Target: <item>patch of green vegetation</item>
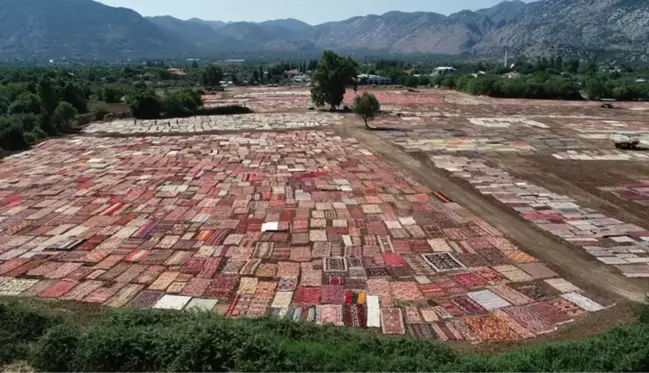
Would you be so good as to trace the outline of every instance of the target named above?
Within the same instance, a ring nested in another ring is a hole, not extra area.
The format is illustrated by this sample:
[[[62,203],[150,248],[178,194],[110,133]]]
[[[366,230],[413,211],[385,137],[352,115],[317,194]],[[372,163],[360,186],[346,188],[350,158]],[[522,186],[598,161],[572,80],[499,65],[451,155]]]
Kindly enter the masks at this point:
[[[642,309],[635,324],[616,328],[592,338],[525,348],[498,355],[460,353],[439,342],[387,337],[343,327],[321,326],[272,318],[250,319],[228,319],[211,313],[144,310],[112,310],[98,315],[93,321],[78,323],[74,315],[63,316],[31,305],[14,301],[1,301],[0,306],[0,365],[23,360],[39,371],[481,371],[649,371],[649,327],[646,307]]]

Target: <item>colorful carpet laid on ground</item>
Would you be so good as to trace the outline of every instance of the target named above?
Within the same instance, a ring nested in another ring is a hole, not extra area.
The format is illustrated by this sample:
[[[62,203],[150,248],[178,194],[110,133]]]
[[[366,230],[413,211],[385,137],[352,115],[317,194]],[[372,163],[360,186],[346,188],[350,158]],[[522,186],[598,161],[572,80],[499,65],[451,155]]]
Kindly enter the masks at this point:
[[[351,140],[323,131],[169,137],[113,138],[78,137],[49,140],[29,151],[0,160],[0,296],[30,296],[104,304],[110,307],[216,310],[232,317],[272,315],[289,319],[362,328],[376,328],[385,333],[429,339],[483,341],[521,339],[552,331],[559,325],[605,307],[510,242],[495,229],[460,205],[418,183]],[[552,231],[569,232],[583,228],[615,225],[614,219],[580,220],[580,224],[553,221],[583,213],[572,203],[562,201],[541,211],[520,207],[532,220],[552,222]],[[617,247],[634,248],[644,235],[623,236],[637,244],[620,243]],[[604,240],[587,237],[584,247]],[[473,170],[461,165],[463,174]]]
[[[649,206],[649,180],[643,180],[635,183],[630,183],[612,187],[600,187],[599,190],[610,192],[616,195],[617,197],[626,201],[631,201],[645,206]]]
[[[547,189],[513,177],[505,171],[487,165],[483,159],[439,155],[430,157],[436,166],[451,172],[453,176],[465,179],[475,187],[481,194],[489,195],[517,211],[524,219],[532,222],[542,229],[569,242],[573,245],[582,248],[605,264],[613,265],[628,277],[649,277],[649,231],[642,227],[605,216],[594,209],[580,206],[574,198],[554,193]],[[619,192],[621,196],[635,197],[643,195],[638,191],[625,191],[626,187],[620,188],[606,188]],[[637,183],[627,187],[641,190],[649,190],[646,186]],[[523,269],[529,273],[538,269],[531,270]]]

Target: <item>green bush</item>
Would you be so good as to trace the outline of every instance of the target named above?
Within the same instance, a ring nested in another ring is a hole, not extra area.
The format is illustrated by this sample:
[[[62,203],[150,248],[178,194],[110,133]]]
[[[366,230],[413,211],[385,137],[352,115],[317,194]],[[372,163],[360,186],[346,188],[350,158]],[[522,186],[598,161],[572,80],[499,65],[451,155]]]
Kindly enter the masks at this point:
[[[98,102],[93,104],[90,108],[90,112],[95,120],[99,121],[104,119],[105,115],[109,113],[109,110],[107,105],[103,102]]]
[[[8,110],[11,103],[7,98],[0,96],[0,115],[2,115],[6,114]]]
[[[44,111],[39,115],[39,128],[49,136],[55,136],[59,134],[58,130],[57,129],[54,124],[54,121],[52,117],[48,112]]]
[[[73,122],[76,126],[77,127],[84,126],[94,121],[97,117],[95,113],[89,113],[85,114],[82,114],[77,116]]]
[[[35,129],[30,132],[29,131],[29,136],[35,140],[36,141],[46,139],[48,136],[48,134],[43,131],[40,127],[36,127]],[[25,136],[27,140],[27,133],[26,133]]]
[[[63,128],[68,126],[74,118],[78,115],[78,111],[73,105],[69,103],[64,101],[59,103],[59,104],[55,110],[53,116],[53,120],[56,128]]]
[[[37,139],[36,135],[30,132],[25,132],[23,135],[24,138],[27,143],[31,145],[32,144],[34,144],[37,140]]]
[[[105,84],[102,88],[98,93],[99,99],[104,101],[107,103],[120,103],[125,93],[123,89],[119,86],[114,84]]]
[[[129,107],[129,110],[132,116],[138,119],[154,119],[159,118],[163,109],[161,101],[157,94],[154,91],[145,89],[146,90],[138,90],[127,97],[127,103]]]
[[[24,132],[31,132],[35,130],[37,128],[39,128],[39,117],[31,113],[20,116],[18,119],[22,122],[22,127]]]
[[[10,303],[0,303],[0,365],[14,361],[27,359],[29,350],[29,343],[36,341],[50,328],[62,322],[58,317],[47,315],[41,312],[14,302]]]
[[[19,116],[13,116],[9,117],[5,116],[6,117],[0,117],[0,148],[11,151],[26,149],[29,145],[24,136],[24,130],[22,126],[22,122]]]
[[[342,327],[316,325],[272,318],[248,319],[227,319],[214,314],[148,310],[113,310],[103,314],[88,326],[77,326],[55,316],[14,303],[0,305],[0,363],[26,359],[34,368],[44,371],[330,371],[481,371],[649,371],[649,326],[646,322],[646,307],[642,307],[637,324],[616,328],[586,340],[545,344],[496,355],[489,355],[455,352],[448,346],[439,342],[387,337]]]
[[[85,96],[84,89],[78,85],[73,83],[69,83],[64,86],[62,97],[62,101],[70,103],[77,111],[77,112],[82,114],[87,113],[87,100]]]
[[[237,105],[229,105],[231,106],[211,107],[207,108],[205,107],[199,108],[196,113],[196,115],[204,115],[202,116],[211,115],[223,115],[246,114],[254,113],[250,108]]]
[[[37,115],[44,111],[41,100],[38,96],[31,93],[26,93],[21,96],[9,106],[8,110],[8,114],[17,115],[32,113]]]
[[[198,109],[203,105],[201,94],[192,90],[180,90],[182,91],[171,92],[166,98],[164,104],[165,117],[187,117],[195,114]]]
[[[55,326],[47,331],[38,341],[35,345],[30,356],[30,362],[34,368],[43,371],[58,372],[75,371],[76,355],[81,334],[81,332],[78,327],[68,324],[61,324]]]

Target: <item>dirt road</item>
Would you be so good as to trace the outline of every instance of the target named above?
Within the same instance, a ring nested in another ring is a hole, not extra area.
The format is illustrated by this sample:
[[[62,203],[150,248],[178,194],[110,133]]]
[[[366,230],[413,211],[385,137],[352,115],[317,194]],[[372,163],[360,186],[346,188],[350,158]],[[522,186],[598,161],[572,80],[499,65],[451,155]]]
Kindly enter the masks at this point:
[[[495,227],[521,246],[521,248],[541,260],[558,268],[564,277],[582,286],[595,291],[600,295],[614,298],[618,297],[637,302],[643,302],[649,289],[641,280],[629,279],[616,272],[614,268],[598,264],[584,252],[548,236],[482,196],[470,187],[459,180],[453,180],[438,170],[422,155],[406,153],[388,141],[382,139],[364,128],[362,124],[350,121],[348,125],[339,126],[335,129],[340,135],[354,137],[376,155],[381,157],[411,173],[414,177],[435,191],[439,191],[451,199],[456,201]]]

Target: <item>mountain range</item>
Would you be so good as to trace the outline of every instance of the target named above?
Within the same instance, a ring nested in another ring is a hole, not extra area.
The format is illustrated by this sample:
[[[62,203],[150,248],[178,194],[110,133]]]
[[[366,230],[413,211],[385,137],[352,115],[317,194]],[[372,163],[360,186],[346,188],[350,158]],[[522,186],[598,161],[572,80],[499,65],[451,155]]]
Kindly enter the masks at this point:
[[[316,53],[324,49],[355,53],[430,54],[502,56],[507,49],[511,55],[543,56],[554,55],[590,57],[611,56],[623,59],[649,59],[649,0],[544,0],[528,3],[517,0],[505,1],[491,8],[474,11],[466,10],[448,16],[431,12],[404,13],[396,11],[313,25],[294,19],[286,19],[261,22],[224,22],[197,19],[181,20],[170,16],[144,17],[131,9],[110,7],[92,0],[0,0],[0,59],[98,58],[109,59],[198,56],[228,53],[280,53],[289,52]]]

